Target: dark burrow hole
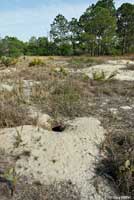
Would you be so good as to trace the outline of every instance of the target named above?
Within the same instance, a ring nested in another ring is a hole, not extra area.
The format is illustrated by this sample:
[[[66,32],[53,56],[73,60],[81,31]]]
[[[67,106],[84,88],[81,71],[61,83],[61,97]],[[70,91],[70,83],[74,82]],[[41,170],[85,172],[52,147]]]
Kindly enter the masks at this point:
[[[62,124],[58,125],[55,125],[52,129],[52,131],[57,132],[63,132],[65,129],[66,128],[65,125],[60,125]]]

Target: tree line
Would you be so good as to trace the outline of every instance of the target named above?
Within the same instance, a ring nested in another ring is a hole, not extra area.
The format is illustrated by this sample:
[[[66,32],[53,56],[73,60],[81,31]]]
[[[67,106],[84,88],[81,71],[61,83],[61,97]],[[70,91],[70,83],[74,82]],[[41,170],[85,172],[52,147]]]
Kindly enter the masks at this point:
[[[123,3],[117,10],[113,0],[98,0],[98,2],[89,6],[79,19],[73,18],[69,21],[64,16],[60,14],[56,16],[51,26],[50,33],[50,38],[44,37],[38,37],[40,38],[33,37],[27,42],[21,41],[15,37],[6,37],[0,40],[0,56],[9,56],[32,55],[46,56],[49,55],[61,55],[65,56],[87,54],[92,56],[109,55],[118,55],[132,53],[134,52],[134,5],[129,3]]]

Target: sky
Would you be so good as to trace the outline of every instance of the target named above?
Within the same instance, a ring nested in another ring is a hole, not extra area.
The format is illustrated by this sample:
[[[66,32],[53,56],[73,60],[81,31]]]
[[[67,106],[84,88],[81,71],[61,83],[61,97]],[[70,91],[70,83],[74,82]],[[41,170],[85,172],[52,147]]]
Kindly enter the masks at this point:
[[[18,37],[20,39],[25,41],[29,40],[31,36],[37,36],[35,37],[43,36],[47,36],[49,35],[50,25],[57,14],[62,14],[69,20],[73,17],[79,18],[84,11],[85,11],[87,7],[93,3],[96,3],[96,0],[0,0],[0,37],[3,37],[7,35],[12,36]],[[116,0],[116,7],[118,7],[123,3],[127,2],[132,3],[134,3],[134,0]]]

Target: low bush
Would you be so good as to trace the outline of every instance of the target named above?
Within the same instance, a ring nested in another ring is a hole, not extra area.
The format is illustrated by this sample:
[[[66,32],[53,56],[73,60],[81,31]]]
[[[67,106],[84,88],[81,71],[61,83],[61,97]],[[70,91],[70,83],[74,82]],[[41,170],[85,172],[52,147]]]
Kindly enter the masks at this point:
[[[9,57],[2,56],[4,57],[1,57],[1,64],[7,67],[11,66],[12,65],[16,65],[18,61],[18,59]]]
[[[41,59],[37,58],[35,58],[29,63],[29,67],[35,66],[39,66],[44,65],[44,63]]]

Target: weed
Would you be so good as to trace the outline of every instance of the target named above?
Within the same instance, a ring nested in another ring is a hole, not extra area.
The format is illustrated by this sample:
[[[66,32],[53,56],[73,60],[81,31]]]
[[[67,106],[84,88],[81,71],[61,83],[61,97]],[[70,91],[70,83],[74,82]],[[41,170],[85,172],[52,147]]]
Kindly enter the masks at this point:
[[[16,129],[16,131],[17,135],[15,137],[14,148],[18,148],[22,141],[21,133]],[[22,129],[21,130],[22,132]]]

